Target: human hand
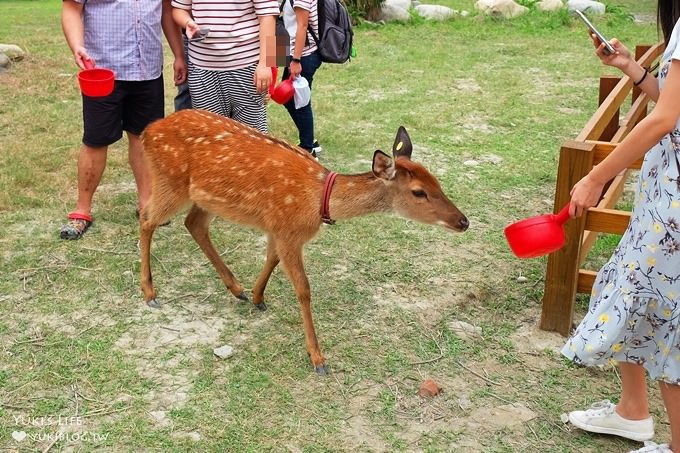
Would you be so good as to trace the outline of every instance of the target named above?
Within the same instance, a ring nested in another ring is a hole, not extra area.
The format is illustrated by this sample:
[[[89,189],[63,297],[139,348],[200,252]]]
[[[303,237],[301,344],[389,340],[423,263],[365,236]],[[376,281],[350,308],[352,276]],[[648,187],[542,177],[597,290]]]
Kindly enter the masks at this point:
[[[300,62],[292,61],[291,62],[289,66],[289,71],[292,76],[293,79],[297,78],[301,73],[302,69],[302,66]]]
[[[174,82],[175,86],[181,85],[186,82],[187,78],[187,68],[186,61],[182,58],[176,58],[173,64]]]
[[[95,60],[91,58],[84,47],[77,47],[74,51],[74,59],[77,66],[82,70],[87,69],[86,65],[86,61],[90,62],[91,67],[95,67]]]
[[[614,38],[609,41],[610,45],[614,48],[614,53],[607,55],[605,52],[605,44],[600,41],[595,34],[590,34],[591,38],[596,49],[596,54],[604,64],[622,69],[631,61],[631,53],[618,39]]]
[[[200,32],[200,28],[196,22],[192,19],[189,19],[185,24],[185,31],[187,38],[191,39],[197,36]]]
[[[264,64],[259,63],[256,68],[254,75],[254,84],[256,88],[256,92],[259,94],[267,91],[272,82],[272,70]]]
[[[579,217],[584,214],[587,209],[597,204],[599,200],[604,187],[604,184],[594,180],[589,173],[575,184],[570,193],[571,197],[570,215],[573,217]]]

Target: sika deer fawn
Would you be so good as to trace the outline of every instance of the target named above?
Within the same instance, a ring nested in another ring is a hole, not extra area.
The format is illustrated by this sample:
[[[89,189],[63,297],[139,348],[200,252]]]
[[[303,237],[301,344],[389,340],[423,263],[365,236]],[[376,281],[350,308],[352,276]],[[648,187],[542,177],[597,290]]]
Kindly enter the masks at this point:
[[[303,246],[318,233],[322,222],[333,223],[332,217],[339,220],[377,212],[394,212],[407,218],[461,232],[468,228],[468,219],[444,194],[436,178],[421,165],[411,161],[412,144],[405,129],[400,127],[392,150],[393,158],[378,150],[373,155],[372,171],[354,175],[339,175],[326,169],[305,151],[232,120],[202,110],[182,110],[151,124],[143,134],[144,149],[152,181],[152,197],[140,216],[141,286],[146,303],[152,307],[158,307],[150,269],[150,247],[154,230],[185,206],[192,204],[184,224],[214,266],[229,291],[239,299],[248,300],[242,285],[220,258],[209,237],[209,223],[215,215],[263,230],[268,236],[266,262],[252,289],[253,304],[262,310],[266,309],[264,294],[268,279],[280,261],[300,303],[307,350],[316,372],[326,374],[325,359],[319,347],[313,324],[309,283],[303,265]]]

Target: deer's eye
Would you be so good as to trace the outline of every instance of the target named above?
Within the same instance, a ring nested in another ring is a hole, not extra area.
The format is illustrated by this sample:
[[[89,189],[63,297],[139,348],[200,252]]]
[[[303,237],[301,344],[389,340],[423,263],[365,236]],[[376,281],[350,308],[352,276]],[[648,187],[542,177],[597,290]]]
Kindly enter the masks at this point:
[[[427,195],[425,191],[421,190],[413,190],[412,193],[415,197],[420,198],[427,198]]]

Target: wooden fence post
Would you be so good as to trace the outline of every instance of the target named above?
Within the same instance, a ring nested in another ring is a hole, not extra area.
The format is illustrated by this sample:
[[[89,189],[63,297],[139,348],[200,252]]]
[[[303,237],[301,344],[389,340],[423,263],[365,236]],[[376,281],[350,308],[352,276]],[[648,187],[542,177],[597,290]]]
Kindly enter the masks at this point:
[[[571,332],[579,267],[579,256],[581,244],[581,237],[585,223],[585,216],[576,219],[572,219],[564,225],[566,237],[569,238],[564,247],[549,255],[546,273],[540,328],[549,331],[556,331],[566,336]],[[554,212],[558,212],[570,199],[570,191],[574,184],[587,174],[592,169],[594,144],[575,141],[568,141],[561,147],[557,177]]]

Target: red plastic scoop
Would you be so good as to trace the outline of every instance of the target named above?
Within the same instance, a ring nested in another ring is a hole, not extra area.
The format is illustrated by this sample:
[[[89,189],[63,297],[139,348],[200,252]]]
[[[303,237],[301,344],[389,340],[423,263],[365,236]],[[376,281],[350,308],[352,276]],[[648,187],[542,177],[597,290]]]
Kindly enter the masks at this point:
[[[563,228],[563,224],[570,218],[569,213],[569,202],[558,214],[548,214],[532,217],[512,224],[506,227],[504,232],[511,249],[516,256],[520,258],[530,258],[542,256],[553,252],[561,248],[565,242],[565,237]]]
[[[103,68],[95,68],[93,64],[90,60],[83,60],[86,68],[78,73],[78,78],[81,91],[85,96],[96,97],[106,96],[112,93],[114,87],[115,75],[112,70]]]
[[[269,92],[271,99],[280,104],[284,104],[291,100],[295,94],[295,90],[293,84],[292,77],[283,81],[276,87],[276,83],[278,71],[278,67],[271,67],[272,75],[272,82],[269,87]]]

